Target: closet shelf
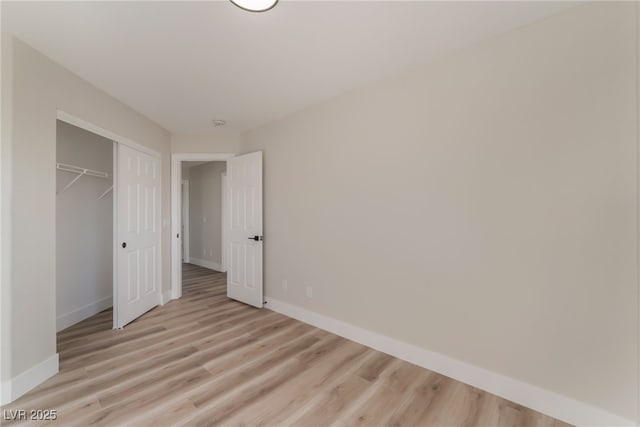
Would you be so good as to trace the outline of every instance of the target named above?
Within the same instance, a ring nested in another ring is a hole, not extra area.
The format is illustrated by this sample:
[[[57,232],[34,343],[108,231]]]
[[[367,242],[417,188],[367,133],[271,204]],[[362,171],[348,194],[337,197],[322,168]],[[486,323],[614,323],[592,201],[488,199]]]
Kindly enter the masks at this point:
[[[60,163],[56,163],[56,169],[78,174],[75,178],[68,183],[65,187],[60,190],[57,194],[59,194],[63,192],[69,188],[83,176],[86,175],[105,179],[109,179],[110,177],[108,173],[90,169],[80,167],[72,165]],[[104,197],[113,187],[112,185],[100,198]]]

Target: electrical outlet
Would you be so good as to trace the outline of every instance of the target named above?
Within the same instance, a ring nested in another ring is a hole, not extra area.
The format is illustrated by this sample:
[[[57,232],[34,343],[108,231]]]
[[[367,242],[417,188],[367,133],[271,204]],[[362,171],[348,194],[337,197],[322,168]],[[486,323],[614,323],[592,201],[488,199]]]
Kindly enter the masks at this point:
[[[282,280],[282,289],[286,291],[288,288],[288,282],[285,278],[285,280]]]
[[[313,296],[312,292],[312,288],[311,286],[307,286],[306,289],[306,294],[308,298],[312,298]]]

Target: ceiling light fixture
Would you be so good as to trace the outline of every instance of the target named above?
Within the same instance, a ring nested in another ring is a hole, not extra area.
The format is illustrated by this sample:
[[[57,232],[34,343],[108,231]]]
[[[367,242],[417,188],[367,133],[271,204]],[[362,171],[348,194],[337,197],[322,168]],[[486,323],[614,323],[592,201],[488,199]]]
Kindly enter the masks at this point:
[[[226,121],[217,119],[213,119],[212,122],[215,128],[216,127],[222,126],[226,124]]]
[[[233,4],[242,9],[253,12],[264,12],[269,10],[273,8],[278,2],[278,0],[230,0]]]

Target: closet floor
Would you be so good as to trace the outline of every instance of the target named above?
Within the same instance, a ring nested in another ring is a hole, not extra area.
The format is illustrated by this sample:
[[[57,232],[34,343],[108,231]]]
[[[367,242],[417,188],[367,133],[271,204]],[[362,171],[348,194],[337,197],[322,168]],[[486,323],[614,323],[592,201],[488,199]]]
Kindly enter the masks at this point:
[[[61,372],[2,410],[4,415],[10,410],[56,410],[56,421],[3,421],[3,425],[31,424],[36,425],[56,424],[68,426],[109,425],[134,425],[157,426],[171,425],[320,426],[390,425],[397,426],[558,426],[566,424],[462,383],[265,309],[256,309],[226,298],[226,274],[187,264],[184,268],[183,297],[151,311],[121,330],[112,330],[111,310],[104,311],[59,333],[57,338]]]

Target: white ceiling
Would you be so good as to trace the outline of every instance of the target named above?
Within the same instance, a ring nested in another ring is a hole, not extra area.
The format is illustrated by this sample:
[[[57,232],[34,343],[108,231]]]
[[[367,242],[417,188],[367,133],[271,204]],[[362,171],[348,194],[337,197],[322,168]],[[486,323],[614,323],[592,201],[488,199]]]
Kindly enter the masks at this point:
[[[573,4],[557,2],[398,2],[343,2],[335,1],[297,2],[282,0],[272,11],[256,14],[241,10],[227,1],[191,2],[2,2],[2,31],[8,31],[98,87],[175,133],[205,133],[212,128],[211,119],[225,119],[228,125],[239,130],[248,129],[284,116],[312,104],[425,62],[435,57],[508,31],[564,10]]]

